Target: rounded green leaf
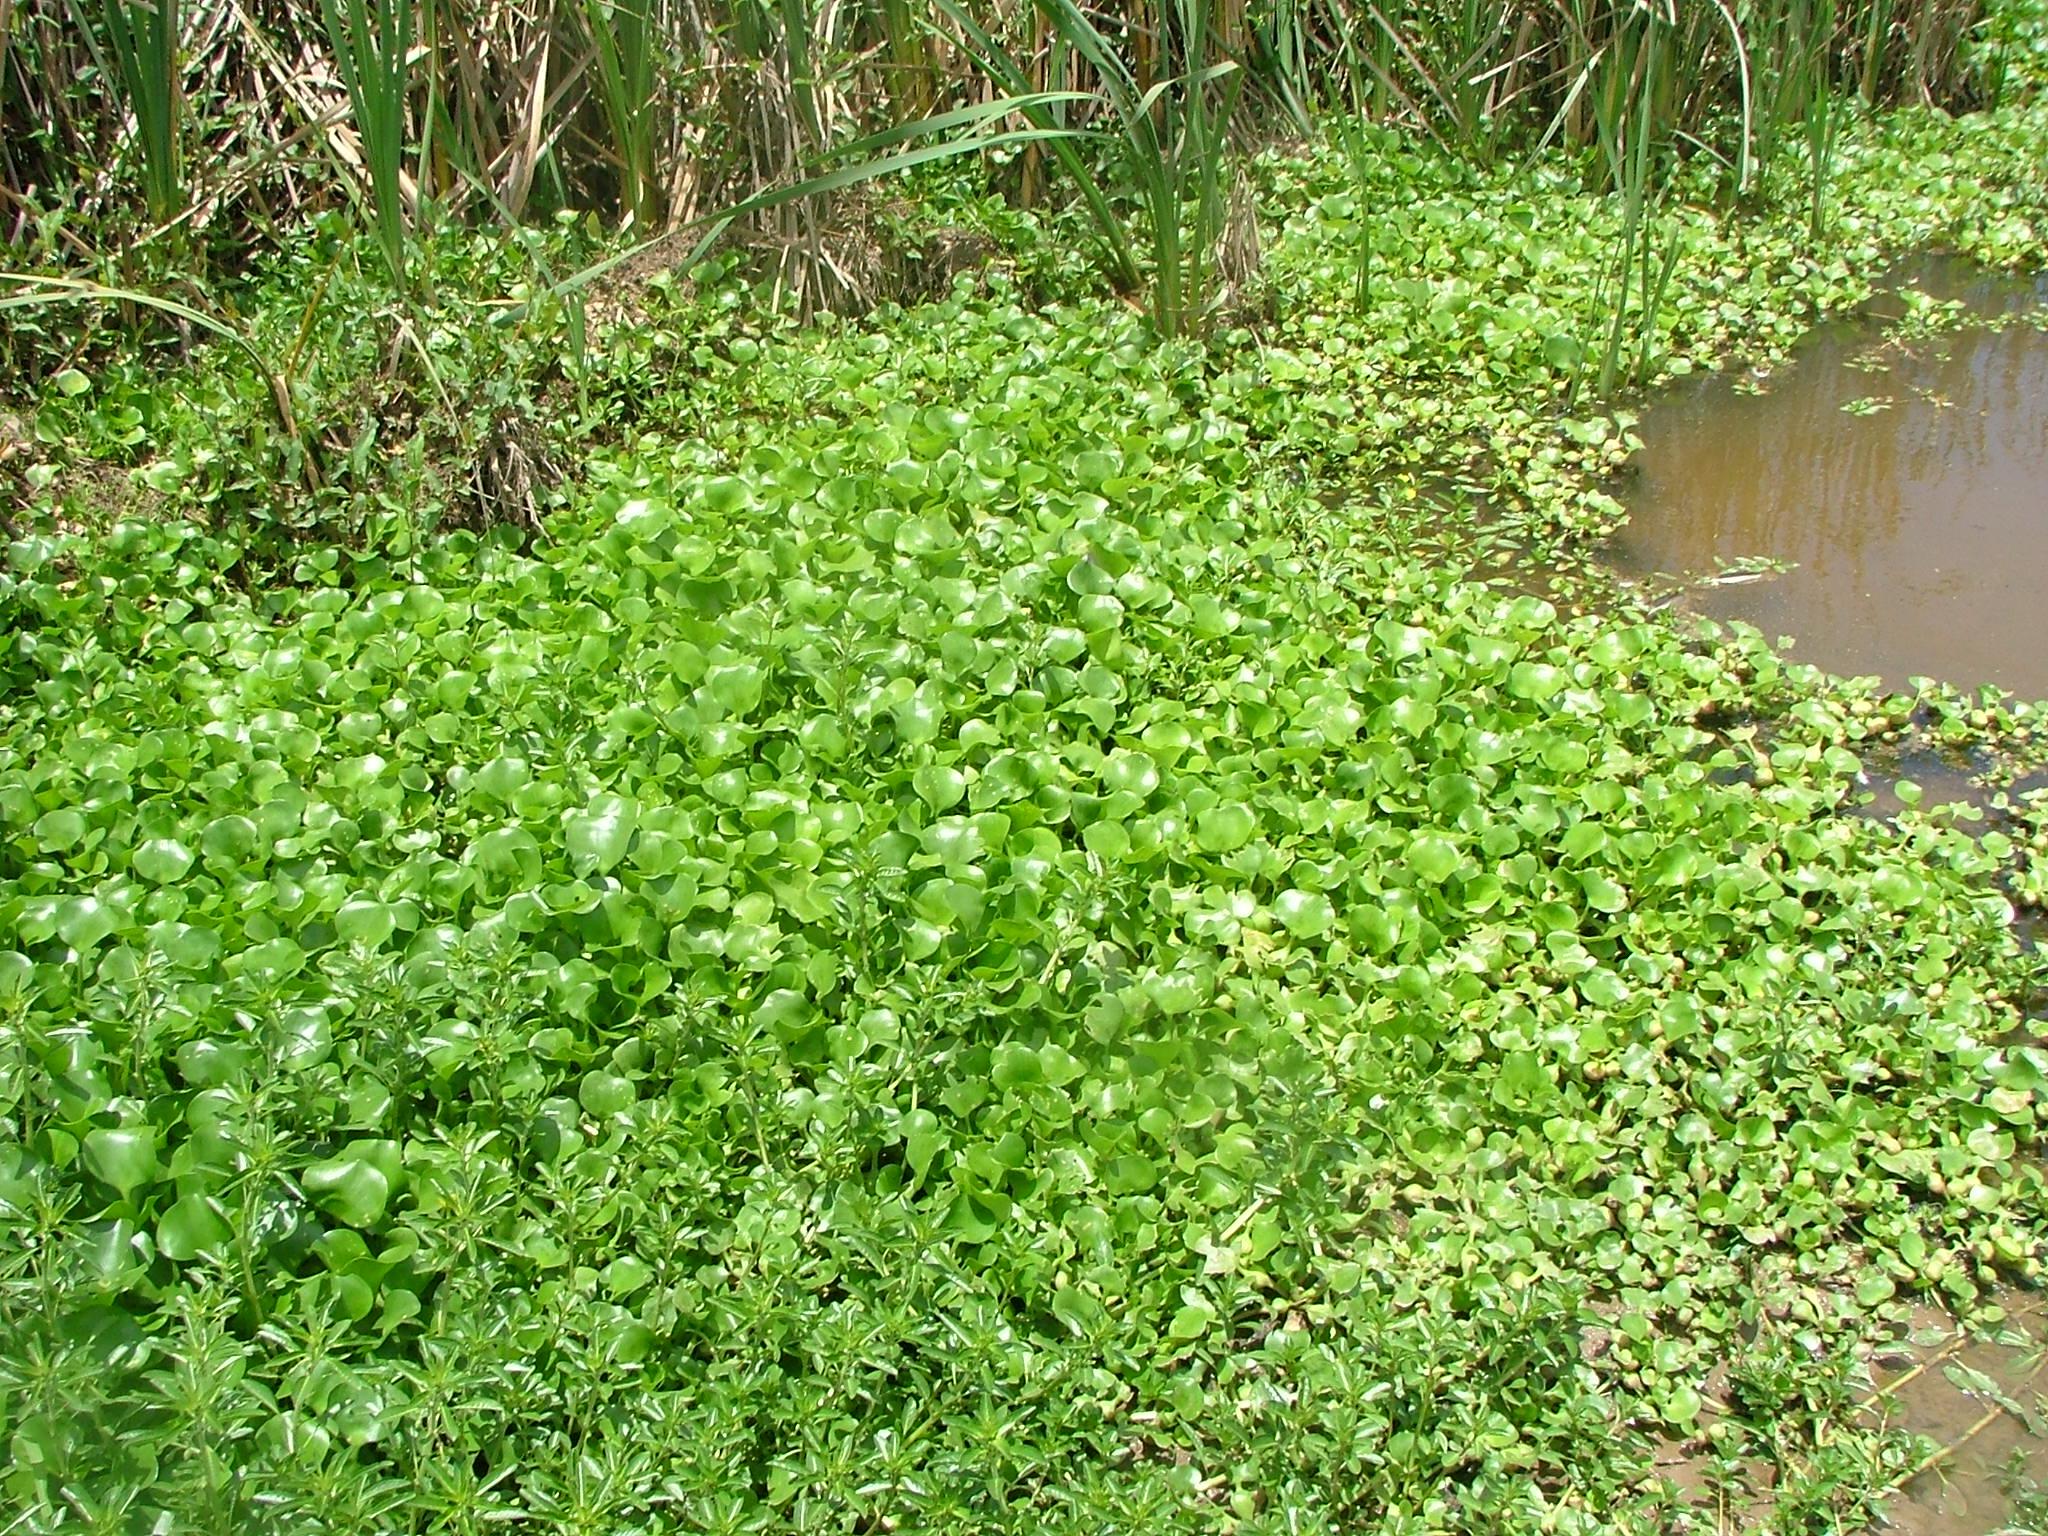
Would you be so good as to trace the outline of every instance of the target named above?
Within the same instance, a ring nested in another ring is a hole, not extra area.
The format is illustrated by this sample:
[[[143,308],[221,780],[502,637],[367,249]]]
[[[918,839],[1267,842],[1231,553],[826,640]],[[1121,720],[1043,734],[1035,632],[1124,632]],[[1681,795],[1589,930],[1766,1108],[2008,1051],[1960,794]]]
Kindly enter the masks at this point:
[[[36,820],[33,830],[41,847],[45,852],[60,853],[70,850],[83,840],[88,826],[83,815],[75,809],[61,808],[46,813]]]
[[[740,512],[751,504],[752,492],[747,482],[739,476],[711,476],[701,484],[701,495],[705,507],[715,514],[726,516]]]
[[[222,942],[219,933],[212,929],[178,922],[161,922],[150,926],[149,942],[175,966],[187,970],[197,970],[211,965],[221,952]]]
[[[317,1163],[307,1168],[299,1181],[309,1198],[324,1212],[355,1227],[372,1227],[382,1218],[391,1194],[390,1180],[375,1164],[362,1156],[346,1156]]]
[[[1168,1332],[1171,1339],[1178,1342],[1189,1342],[1201,1338],[1215,1322],[1217,1315],[1212,1307],[1190,1303],[1179,1308],[1170,1322]]]
[[[194,861],[194,852],[174,839],[152,839],[139,845],[131,857],[131,863],[137,875],[156,884],[169,884],[183,877]]]
[[[798,741],[808,753],[828,763],[837,762],[846,755],[848,744],[846,732],[838,719],[827,715],[817,715],[806,720],[798,731]]]
[[[1328,932],[1335,922],[1335,914],[1329,899],[1320,892],[1293,889],[1281,893],[1274,902],[1274,914],[1294,937],[1303,939],[1318,937]]]
[[[1538,702],[1548,700],[1564,687],[1567,679],[1563,671],[1549,663],[1517,662],[1511,670],[1508,691],[1517,698]]]
[[[633,1255],[624,1255],[614,1260],[601,1271],[600,1276],[608,1291],[615,1297],[622,1297],[636,1293],[652,1281],[654,1271],[644,1262]]]
[[[1391,708],[1392,722],[1401,730],[1410,735],[1418,735],[1429,728],[1435,721],[1437,712],[1434,704],[1426,700],[1404,696],[1395,700]]]
[[[1407,853],[1407,865],[1420,879],[1432,883],[1442,883],[1458,870],[1463,861],[1457,847],[1445,837],[1426,835],[1417,838],[1410,843]]]
[[[766,676],[760,667],[749,662],[711,668],[706,680],[707,692],[733,717],[744,717],[758,705],[762,697]]]
[[[1098,857],[1112,862],[1124,859],[1130,852],[1132,845],[1130,831],[1120,822],[1099,820],[1083,828],[1082,841],[1089,851]]]
[[[155,1129],[146,1126],[129,1128],[99,1128],[86,1134],[82,1149],[85,1162],[94,1175],[121,1192],[124,1198],[155,1180],[159,1170]]]
[[[156,1237],[158,1249],[166,1257],[179,1262],[188,1262],[203,1255],[223,1251],[232,1240],[232,1229],[221,1201],[211,1196],[194,1193],[184,1196],[170,1206],[158,1222]]]
[[[997,1087],[1005,1091],[1042,1082],[1045,1078],[1040,1054],[1034,1049],[1015,1042],[1005,1042],[995,1047],[991,1068],[991,1078]]]
[[[336,934],[345,942],[369,948],[379,947],[389,938],[395,927],[396,914],[390,904],[366,898],[351,898],[335,913]]]
[[[1226,803],[1201,812],[1196,821],[1195,838],[1197,846],[1205,852],[1224,853],[1235,851],[1249,842],[1257,826],[1256,816],[1250,808],[1241,804]]]
[[[1588,871],[1580,876],[1581,887],[1588,905],[1597,911],[1608,914],[1620,913],[1629,905],[1627,893],[1623,887],[1598,872]]]
[[[94,896],[69,897],[58,904],[56,930],[60,939],[71,948],[82,951],[91,949],[115,932],[119,926],[119,918],[114,909]]]
[[[255,823],[247,817],[239,815],[224,815],[210,823],[201,837],[201,851],[211,860],[230,865],[240,864],[251,856],[259,845],[261,834]]]
[[[936,812],[942,812],[957,804],[966,792],[967,782],[963,773],[953,767],[942,765],[928,765],[917,770],[913,777],[913,786],[917,794]]]
[[[594,798],[584,810],[569,813],[566,819],[566,847],[579,874],[607,872],[624,858],[637,826],[639,808],[634,801],[614,794],[604,794]]]
[[[1667,1422],[1677,1426],[1684,1427],[1692,1425],[1704,1407],[1704,1402],[1699,1392],[1689,1384],[1681,1383],[1672,1389],[1662,1405],[1663,1414]]]
[[[578,1099],[585,1110],[594,1116],[607,1117],[623,1113],[632,1107],[637,1098],[637,1089],[627,1077],[598,1069],[585,1075],[579,1088]]]
[[[472,781],[478,790],[501,801],[509,801],[512,796],[532,781],[531,765],[524,757],[509,756],[492,759],[477,770]]]
[[[1157,764],[1149,754],[1118,750],[1102,761],[1101,778],[1113,790],[1146,798],[1158,789],[1162,778]]]

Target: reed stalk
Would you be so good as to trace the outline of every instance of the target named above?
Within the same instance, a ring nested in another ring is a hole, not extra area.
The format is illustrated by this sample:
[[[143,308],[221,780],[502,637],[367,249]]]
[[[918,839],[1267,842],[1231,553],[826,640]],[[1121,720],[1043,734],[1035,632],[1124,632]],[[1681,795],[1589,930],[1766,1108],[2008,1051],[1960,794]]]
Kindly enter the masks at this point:
[[[369,223],[397,287],[406,287],[407,225],[403,175],[407,141],[407,97],[414,12],[412,0],[321,0],[328,40],[348,95],[368,189]]]
[[[140,152],[142,185],[150,218],[159,226],[171,223],[184,209],[186,198],[183,149],[183,108],[179,54],[179,0],[104,0],[101,15],[109,53],[127,106],[134,119],[136,143]]]

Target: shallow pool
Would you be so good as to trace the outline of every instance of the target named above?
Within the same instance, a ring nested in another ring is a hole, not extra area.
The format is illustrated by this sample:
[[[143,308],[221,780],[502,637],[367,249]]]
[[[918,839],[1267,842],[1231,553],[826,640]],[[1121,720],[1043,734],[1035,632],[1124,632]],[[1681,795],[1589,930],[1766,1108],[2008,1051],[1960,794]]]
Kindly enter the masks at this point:
[[[1955,262],[1918,265],[1905,281],[1937,298],[1961,300],[1981,323],[1917,341],[1887,340],[1887,324],[1903,307],[1895,290],[1862,316],[1825,327],[1754,392],[1755,381],[1728,374],[1682,384],[1646,413],[1627,495],[1631,521],[1610,552],[1623,575],[1686,577],[1683,604],[1711,617],[1741,619],[1792,642],[1791,656],[1844,674],[1878,674],[1895,685],[1922,674],[1968,687],[1989,681],[2029,698],[2048,698],[2048,331],[2048,279],[2030,283],[1984,274]],[[1764,561],[1790,564],[1781,574],[1755,568]]]

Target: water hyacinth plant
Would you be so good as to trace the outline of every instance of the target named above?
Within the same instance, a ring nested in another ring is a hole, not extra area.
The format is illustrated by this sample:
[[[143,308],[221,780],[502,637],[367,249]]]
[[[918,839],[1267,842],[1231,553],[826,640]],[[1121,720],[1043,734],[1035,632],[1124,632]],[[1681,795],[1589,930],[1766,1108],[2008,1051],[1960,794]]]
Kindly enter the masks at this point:
[[[2015,934],[2010,896],[2042,895],[2040,808],[1993,827],[1932,807],[1856,815],[1901,732],[2038,745],[2038,709],[1929,685],[1903,694],[1792,664],[1749,629],[1683,626],[1618,592],[1550,600],[1474,571],[1506,536],[1574,559],[1611,526],[1638,418],[1600,389],[1785,351],[1820,313],[1854,307],[1893,252],[1947,240],[2002,265],[2040,260],[2042,110],[1866,112],[1945,79],[1948,5],[1808,12],[1800,48],[1763,49],[1768,7],[1155,7],[459,6],[240,7],[231,45],[182,52],[187,224],[241,264],[207,284],[145,228],[127,253],[209,304],[40,268],[133,225],[128,187],[85,154],[143,131],[57,87],[74,41],[32,0],[9,16],[0,151],[26,256],[0,306],[28,405],[0,442],[0,1490],[21,1531],[1354,1532],[1674,1532],[1762,1496],[1781,1530],[1862,1529],[1937,1451],[1891,1408],[1877,1375],[1931,1308],[1994,1324],[2048,1257],[2039,955]],[[903,303],[832,315],[827,298],[882,287],[881,229],[970,253]],[[360,167],[360,211],[313,187],[298,146]],[[1259,232],[1259,282],[1229,303],[1223,252]],[[1428,509],[1466,492],[1487,508],[1479,536]],[[1807,92],[1764,88],[1798,54]]]
[[[664,378],[647,434],[600,452],[540,543],[512,528],[292,551],[288,581],[239,582],[247,534],[180,518],[32,532],[9,546],[0,804],[6,1336],[11,1500],[53,1529],[84,1501],[159,1522],[402,1529],[477,1520],[726,1529],[893,1519],[953,1530],[1394,1528],[1410,1509],[1474,1531],[1568,1515],[1586,1529],[1664,1529],[1675,1497],[1647,1472],[1657,1442],[1701,1436],[1771,1461],[1784,1505],[1856,1519],[1922,1452],[1858,1414],[1857,1348],[1923,1300],[1967,1308],[2039,1263],[2039,1052],[2006,1036],[2032,975],[1989,880],[1998,851],[1939,816],[1890,825],[1839,815],[1881,710],[1739,634],[1701,642],[1641,616],[1582,621],[1372,543],[1355,507],[1304,512],[1294,484],[1334,348],[1295,336],[1299,373],[1152,347],[1148,321],[1115,303],[1046,314],[969,292],[866,327],[754,335],[708,290],[592,362],[591,399]],[[1560,190],[1547,295],[1593,304],[1604,240]],[[1381,232],[1422,271],[1467,265],[1429,208],[1462,174],[1449,164]],[[1346,294],[1351,247],[1308,225],[1276,276]],[[720,343],[688,370],[644,361],[667,330]],[[1468,305],[1439,358],[1483,333]]]

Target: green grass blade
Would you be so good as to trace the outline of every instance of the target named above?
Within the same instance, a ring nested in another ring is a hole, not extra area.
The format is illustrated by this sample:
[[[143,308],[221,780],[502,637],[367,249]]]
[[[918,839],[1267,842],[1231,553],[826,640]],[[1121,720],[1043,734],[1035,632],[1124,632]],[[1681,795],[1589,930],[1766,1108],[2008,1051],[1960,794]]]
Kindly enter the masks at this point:
[[[354,124],[360,139],[370,193],[371,223],[395,282],[402,289],[406,281],[406,216],[402,183],[412,17],[411,0],[322,0],[322,13],[330,45],[350,100]]]
[[[145,197],[151,218],[160,225],[170,223],[183,211],[187,198],[182,155],[182,95],[180,78],[178,0],[103,0],[102,19],[124,95],[135,118]]]

